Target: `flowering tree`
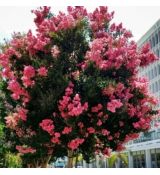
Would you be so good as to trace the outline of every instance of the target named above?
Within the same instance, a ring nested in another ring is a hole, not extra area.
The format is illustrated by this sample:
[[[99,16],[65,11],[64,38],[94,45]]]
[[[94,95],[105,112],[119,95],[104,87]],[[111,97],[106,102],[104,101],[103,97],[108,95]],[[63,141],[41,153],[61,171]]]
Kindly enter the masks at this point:
[[[69,157],[68,167],[72,167],[72,158],[74,154],[82,153],[84,159],[88,161],[96,154],[100,153],[108,156],[111,151],[120,151],[124,149],[124,144],[129,141],[138,137],[140,132],[148,131],[150,127],[150,123],[157,111],[153,109],[157,103],[154,97],[149,94],[147,80],[144,78],[138,78],[138,67],[145,66],[157,59],[150,51],[149,45],[145,45],[142,49],[138,51],[136,43],[130,40],[132,36],[131,32],[126,30],[121,24],[117,25],[111,22],[114,13],[109,13],[107,7],[100,7],[91,13],[88,13],[86,9],[82,7],[68,7],[67,14],[60,12],[56,16],[51,13],[49,7],[44,7],[32,12],[37,16],[34,20],[37,27],[35,36],[30,29],[26,35],[16,34],[0,55],[1,75],[6,86],[5,92],[7,101],[12,108],[5,118],[7,126],[17,139],[16,148],[22,155],[24,160],[24,164],[29,167],[45,167],[51,156],[58,157],[66,155]]]

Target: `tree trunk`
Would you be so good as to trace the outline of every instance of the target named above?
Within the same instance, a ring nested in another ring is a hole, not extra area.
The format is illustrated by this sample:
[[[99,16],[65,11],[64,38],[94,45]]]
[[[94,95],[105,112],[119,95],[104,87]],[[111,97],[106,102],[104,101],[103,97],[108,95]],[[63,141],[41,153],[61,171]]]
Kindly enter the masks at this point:
[[[53,155],[48,155],[48,156],[43,163],[42,162],[41,168],[47,168],[47,166],[52,156]]]
[[[69,150],[68,151],[68,161],[67,168],[73,168],[73,151]]]
[[[33,162],[28,164],[27,163],[27,168],[47,168],[47,166],[52,156],[53,155],[49,155],[45,158],[39,158],[39,160],[33,160]]]
[[[75,168],[77,168],[78,161],[78,157],[79,155],[77,153],[75,163]]]

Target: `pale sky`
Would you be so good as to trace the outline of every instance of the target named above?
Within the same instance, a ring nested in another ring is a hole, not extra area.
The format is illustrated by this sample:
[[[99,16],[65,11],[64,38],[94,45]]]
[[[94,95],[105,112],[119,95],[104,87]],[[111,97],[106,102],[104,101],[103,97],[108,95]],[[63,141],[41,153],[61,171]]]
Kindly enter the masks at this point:
[[[115,11],[115,13],[114,22],[118,23],[122,22],[124,27],[131,30],[133,34],[136,41],[160,18],[160,6],[109,6],[109,11]],[[26,32],[30,29],[35,29],[34,23],[33,21],[34,15],[30,12],[31,10],[36,8],[37,7],[33,7],[25,6],[27,7],[4,6],[0,6],[0,42],[2,42],[4,37],[5,38],[9,38],[11,33],[16,32]],[[59,10],[63,11],[67,8],[64,6],[54,6],[56,7],[52,7],[52,12],[56,14]],[[96,6],[89,6],[91,7],[87,7],[88,11],[94,10]]]

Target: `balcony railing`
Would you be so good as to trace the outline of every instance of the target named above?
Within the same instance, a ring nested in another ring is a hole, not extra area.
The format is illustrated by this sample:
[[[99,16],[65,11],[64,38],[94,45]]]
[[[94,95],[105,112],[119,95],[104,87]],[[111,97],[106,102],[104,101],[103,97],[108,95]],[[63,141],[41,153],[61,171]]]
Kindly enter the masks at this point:
[[[139,138],[133,141],[133,143],[138,143],[150,141],[160,139],[160,132],[156,133],[153,133],[147,136],[142,136]]]

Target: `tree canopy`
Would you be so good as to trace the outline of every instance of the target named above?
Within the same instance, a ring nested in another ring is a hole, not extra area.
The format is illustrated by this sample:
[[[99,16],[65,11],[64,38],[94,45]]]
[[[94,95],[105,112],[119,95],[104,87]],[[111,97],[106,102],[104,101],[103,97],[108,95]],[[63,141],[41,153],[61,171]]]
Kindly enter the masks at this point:
[[[3,51],[0,55],[1,75],[3,83],[3,90],[7,111],[5,118],[6,126],[14,139],[16,143],[15,149],[20,152],[23,157],[26,167],[29,162],[39,166],[49,159],[51,154],[53,157],[70,156],[75,153],[81,153],[84,159],[88,161],[97,153],[109,155],[111,151],[120,151],[124,149],[124,144],[133,139],[137,138],[140,132],[144,132],[150,130],[150,124],[157,112],[154,108],[157,103],[154,97],[149,93],[147,79],[143,77],[138,77],[138,69],[151,63],[157,59],[151,51],[148,44],[138,49],[136,43],[131,39],[132,35],[131,32],[125,29],[122,24],[116,24],[112,22],[114,12],[109,13],[108,8],[102,6],[89,13],[84,7],[67,7],[67,13],[60,12],[56,15],[52,14],[49,7],[43,7],[32,11],[36,16],[34,20],[37,28],[35,36],[30,29],[26,35],[15,34],[10,42],[5,45]]]

